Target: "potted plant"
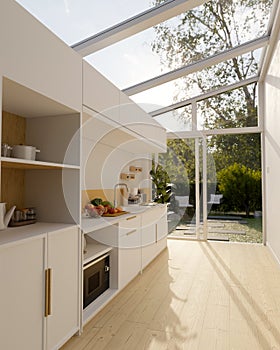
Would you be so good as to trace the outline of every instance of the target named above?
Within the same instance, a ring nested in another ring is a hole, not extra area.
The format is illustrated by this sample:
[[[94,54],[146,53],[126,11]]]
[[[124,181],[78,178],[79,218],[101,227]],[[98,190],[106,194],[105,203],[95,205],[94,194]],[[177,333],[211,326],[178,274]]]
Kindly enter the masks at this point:
[[[167,173],[160,164],[155,165],[154,161],[152,164],[152,168],[150,172],[151,178],[152,181],[155,186],[155,193],[154,202],[161,203],[168,203],[170,202],[170,198],[172,194],[172,184],[170,183],[170,179]]]

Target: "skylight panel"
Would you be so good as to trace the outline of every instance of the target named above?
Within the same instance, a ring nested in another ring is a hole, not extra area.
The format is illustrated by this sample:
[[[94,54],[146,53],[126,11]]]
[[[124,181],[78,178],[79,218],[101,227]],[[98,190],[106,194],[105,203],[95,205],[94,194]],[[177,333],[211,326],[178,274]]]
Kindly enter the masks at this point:
[[[149,0],[111,0],[107,1],[93,0],[73,1],[75,0],[50,0],[46,1],[34,0],[15,0],[65,42],[70,45],[82,40],[129,18],[154,6],[153,2]]]
[[[224,1],[212,0],[194,9],[166,21],[158,25],[88,56],[86,60],[121,89],[127,88],[154,77],[211,57],[233,48],[262,37],[266,34],[271,0],[253,2],[248,0],[232,0]],[[161,2],[155,1],[155,5]]]
[[[237,82],[254,77],[258,74],[258,66],[262,48],[248,53],[206,68],[202,70],[183,77],[131,96],[132,100],[139,104],[148,112],[180,102],[208,92],[216,88],[228,86]]]

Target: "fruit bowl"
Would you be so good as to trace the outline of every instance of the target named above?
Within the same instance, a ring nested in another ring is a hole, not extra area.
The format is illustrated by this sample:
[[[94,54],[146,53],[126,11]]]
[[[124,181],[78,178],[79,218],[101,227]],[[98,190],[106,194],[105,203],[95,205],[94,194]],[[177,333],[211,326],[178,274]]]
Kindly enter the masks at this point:
[[[87,216],[95,218],[99,218],[103,215],[105,211],[104,207],[100,206],[94,206],[90,204],[89,204],[85,206],[85,211],[87,215]]]

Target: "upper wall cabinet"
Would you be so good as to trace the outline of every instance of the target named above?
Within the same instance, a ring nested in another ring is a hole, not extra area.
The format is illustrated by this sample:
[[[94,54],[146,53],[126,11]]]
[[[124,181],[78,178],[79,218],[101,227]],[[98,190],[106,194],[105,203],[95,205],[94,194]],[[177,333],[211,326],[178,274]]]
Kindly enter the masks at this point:
[[[83,62],[83,101],[84,109],[91,110],[90,114],[95,111],[98,115],[100,120],[108,118],[107,123],[111,124],[113,128],[122,130],[121,134],[126,133],[130,135],[125,143],[119,141],[118,146],[135,153],[140,153],[165,152],[166,148],[166,130],[153,119],[142,109],[126,95],[99,73],[90,65],[86,62]],[[103,127],[98,124],[97,119],[91,126],[96,129],[92,134],[97,134],[99,138],[103,137]],[[91,133],[91,128],[85,131],[84,135]],[[129,145],[127,141],[131,142]]]
[[[134,132],[138,135],[147,139],[148,150],[150,146],[151,152],[166,152],[166,130],[155,120],[146,113],[143,109],[130,99],[127,95],[120,91],[120,118],[119,116],[120,123]],[[152,149],[155,148],[155,150]]]
[[[6,0],[1,0],[0,5],[0,36],[1,48],[0,75],[19,83],[75,110],[80,112],[82,101],[82,58],[75,52],[52,33],[24,9],[15,1]]]
[[[83,64],[83,105],[92,109],[106,116],[115,121],[119,122],[119,89],[115,86],[109,81],[101,74],[94,69],[91,65],[84,61]]]

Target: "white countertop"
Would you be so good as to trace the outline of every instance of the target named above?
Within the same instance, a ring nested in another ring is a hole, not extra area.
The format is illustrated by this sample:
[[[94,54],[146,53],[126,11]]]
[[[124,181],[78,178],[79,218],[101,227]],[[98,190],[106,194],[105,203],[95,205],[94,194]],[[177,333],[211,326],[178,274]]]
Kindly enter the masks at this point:
[[[13,244],[26,239],[31,239],[48,233],[49,232],[57,231],[69,227],[75,226],[77,225],[58,223],[54,223],[36,222],[38,223],[23,226],[15,227],[9,227],[4,230],[0,230],[0,246],[9,244]]]
[[[125,209],[130,213],[122,215],[121,215],[114,217],[107,217],[93,218],[89,217],[85,218],[82,218],[81,227],[84,233],[88,233],[108,226],[117,224],[122,221],[127,219],[128,217],[141,214],[148,210],[159,207],[166,206],[165,204],[147,205],[137,205],[133,204],[125,207]]]
[[[56,223],[37,222],[37,223],[29,225],[17,227],[9,227],[4,230],[0,230],[0,247],[5,245],[14,244],[20,241],[27,239],[33,239],[41,235],[47,234],[47,233],[63,229],[68,227],[77,226],[72,224]],[[125,207],[129,213],[122,215],[114,217],[88,218],[83,218],[81,222],[81,228],[84,233],[88,233],[113,225],[115,225],[131,216],[140,215],[146,211],[155,208],[166,206],[165,204],[160,204],[149,206],[133,205],[135,204]]]

